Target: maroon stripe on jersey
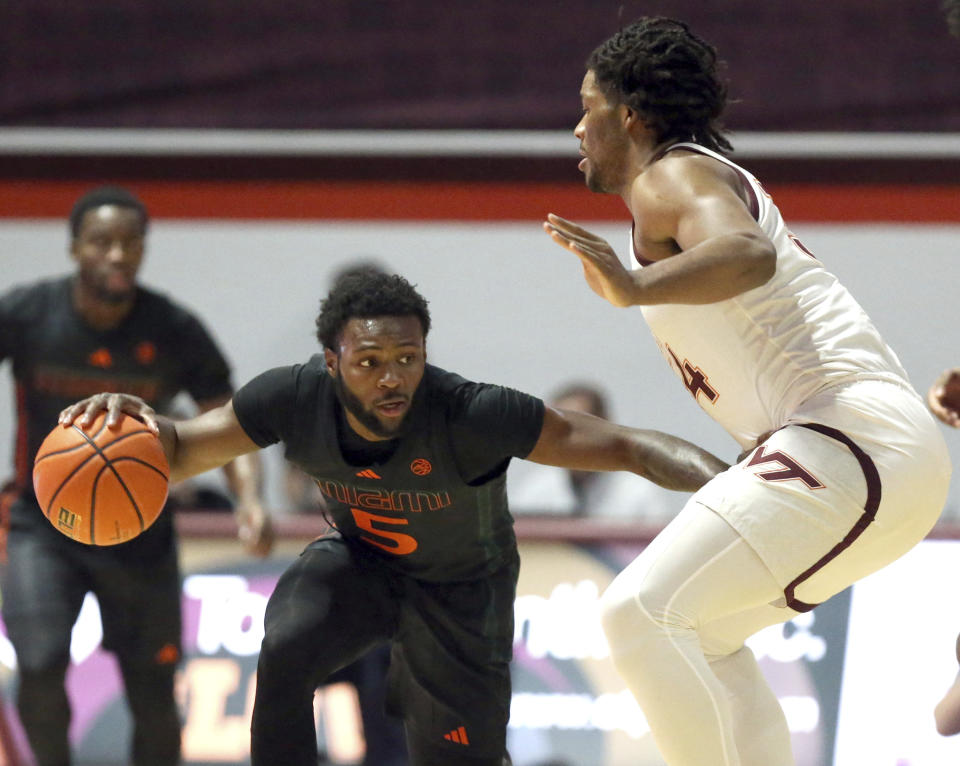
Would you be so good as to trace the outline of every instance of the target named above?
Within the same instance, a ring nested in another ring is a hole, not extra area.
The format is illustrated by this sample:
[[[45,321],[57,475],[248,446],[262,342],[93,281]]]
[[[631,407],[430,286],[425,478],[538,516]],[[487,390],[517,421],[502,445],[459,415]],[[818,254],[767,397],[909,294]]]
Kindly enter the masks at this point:
[[[759,199],[753,186],[747,174],[738,167],[731,165],[732,169],[736,171],[740,178],[744,189],[748,196],[748,205],[751,215],[756,222],[759,222],[760,212],[760,208]]]
[[[875,518],[881,499],[881,482],[879,474],[873,461],[858,445],[842,432],[829,426],[813,423],[806,423],[799,426],[821,433],[842,443],[848,447],[860,465],[866,481],[867,495],[863,513],[845,537],[824,556],[787,585],[784,592],[788,606],[798,612],[809,612],[819,604],[808,604],[795,598],[795,589],[850,547]]]

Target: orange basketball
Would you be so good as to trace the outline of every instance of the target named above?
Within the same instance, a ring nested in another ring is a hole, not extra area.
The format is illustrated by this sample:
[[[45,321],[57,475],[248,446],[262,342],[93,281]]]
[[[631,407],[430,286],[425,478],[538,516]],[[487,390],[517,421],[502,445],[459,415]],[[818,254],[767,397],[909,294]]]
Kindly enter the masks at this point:
[[[114,545],[134,538],[150,526],[160,514],[167,498],[169,467],[159,440],[140,420],[123,415],[116,427],[107,428],[105,413],[101,413],[85,430],[76,421],[68,428],[58,424],[44,440],[36,456],[33,471],[33,483],[40,507],[49,521],[63,534],[79,542],[100,546]]]

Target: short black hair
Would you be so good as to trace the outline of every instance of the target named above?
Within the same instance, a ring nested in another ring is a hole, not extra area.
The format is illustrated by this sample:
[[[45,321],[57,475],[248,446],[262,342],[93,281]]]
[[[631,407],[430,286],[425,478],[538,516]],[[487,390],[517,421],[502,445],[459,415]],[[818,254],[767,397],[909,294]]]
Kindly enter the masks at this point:
[[[635,110],[656,134],[658,143],[669,140],[693,141],[715,151],[729,151],[733,148],[724,136],[720,120],[727,104],[727,87],[719,77],[717,56],[714,48],[691,32],[684,22],[662,17],[643,17],[619,31],[595,49],[587,59],[586,68],[593,72],[598,84],[608,97]]]
[[[115,186],[101,186],[88,191],[75,202],[69,218],[71,237],[76,238],[79,234],[84,215],[90,210],[106,205],[111,205],[135,210],[139,216],[141,224],[141,233],[146,235],[149,223],[149,216],[145,206],[140,199],[127,189]]]
[[[365,256],[356,256],[351,260],[337,268],[334,272],[331,279],[331,284],[335,287],[341,279],[359,271],[370,270],[379,273],[386,274],[391,273],[380,261],[373,256]]]
[[[321,303],[320,312],[316,320],[317,338],[323,347],[336,350],[342,330],[348,321],[354,318],[367,318],[385,316],[416,316],[420,321],[424,338],[428,335],[431,323],[428,303],[404,277],[396,274],[389,274],[370,267],[353,269],[338,277],[328,296]]]

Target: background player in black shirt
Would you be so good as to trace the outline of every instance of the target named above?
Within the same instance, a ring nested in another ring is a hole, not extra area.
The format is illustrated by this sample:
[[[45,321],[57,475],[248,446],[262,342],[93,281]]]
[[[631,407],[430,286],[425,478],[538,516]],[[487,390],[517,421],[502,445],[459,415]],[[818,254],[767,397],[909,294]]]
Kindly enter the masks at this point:
[[[303,364],[269,370],[238,390],[231,403],[182,423],[156,417],[151,407],[131,396],[100,393],[64,410],[61,422],[86,421],[105,408],[112,423],[124,412],[140,417],[160,434],[175,479],[201,472],[270,444],[283,442],[287,458],[313,477],[324,495],[336,531],[310,544],[279,581],[267,607],[252,728],[253,766],[315,766],[317,754],[312,707],[313,690],[326,676],[381,642],[392,642],[388,705],[404,719],[413,766],[496,766],[509,761],[505,747],[509,705],[514,600],[519,558],[505,491],[505,471],[512,457],[581,470],[630,470],[672,489],[694,491],[727,465],[686,441],[657,432],[625,428],[588,415],[545,407],[542,400],[507,388],[472,382],[426,363],[425,339],[431,325],[426,301],[400,276],[363,271],[340,280],[322,304],[316,327],[324,352]]]
[[[97,595],[103,624],[103,645],[117,655],[133,720],[132,762],[137,766],[167,766],[180,761],[180,722],[173,692],[174,671],[180,656],[180,579],[171,514],[165,513],[141,536],[119,546],[96,548],[74,542],[54,529],[43,516],[32,490],[31,469],[39,444],[56,424],[60,411],[76,399],[107,388],[136,394],[162,412],[180,391],[188,392],[202,412],[230,401],[232,390],[228,365],[210,335],[190,312],[136,282],[143,254],[149,215],[140,201],[125,189],[102,187],[80,197],[70,215],[71,255],[76,265],[75,274],[15,288],[0,297],[0,360],[11,359],[16,390],[17,418],[14,490],[2,587],[4,623],[17,654],[19,671],[18,710],[39,766],[64,766],[71,761],[67,736],[70,712],[64,685],[72,629],[87,591]],[[270,527],[258,498],[255,459],[251,455],[226,465],[228,481],[236,499],[241,538],[252,553],[265,554],[270,547]]]

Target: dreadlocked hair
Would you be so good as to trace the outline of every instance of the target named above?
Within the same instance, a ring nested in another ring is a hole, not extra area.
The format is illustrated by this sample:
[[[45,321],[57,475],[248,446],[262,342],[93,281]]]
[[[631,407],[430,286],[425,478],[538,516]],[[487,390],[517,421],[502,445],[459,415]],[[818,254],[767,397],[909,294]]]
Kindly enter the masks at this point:
[[[376,267],[363,267],[349,270],[337,279],[328,296],[322,301],[319,314],[316,320],[317,337],[324,348],[336,349],[344,326],[353,318],[368,318],[384,316],[406,317],[415,316],[420,322],[425,339],[430,328],[430,317],[427,302],[407,280],[399,275],[387,273]]]
[[[671,140],[692,141],[719,152],[731,152],[732,146],[724,136],[720,119],[727,102],[727,87],[718,77],[716,52],[713,47],[692,33],[685,23],[664,17],[644,17],[624,28],[600,45],[590,54],[586,65],[606,94],[636,111],[656,134],[659,142]]]

